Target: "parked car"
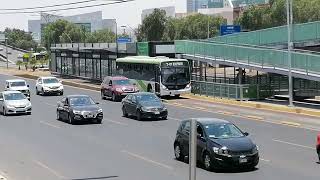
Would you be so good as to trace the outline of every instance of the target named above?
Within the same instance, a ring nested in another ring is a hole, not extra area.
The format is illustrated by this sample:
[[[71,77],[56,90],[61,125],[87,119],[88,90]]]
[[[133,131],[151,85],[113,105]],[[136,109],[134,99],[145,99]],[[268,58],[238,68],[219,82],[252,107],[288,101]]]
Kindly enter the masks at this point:
[[[197,160],[203,164],[205,169],[208,170],[228,168],[247,168],[251,169],[255,168],[258,164],[259,160],[259,154],[257,145],[253,143],[251,139],[247,136],[250,135],[241,131],[238,127],[231,123],[225,120],[216,119],[212,118],[197,118],[197,131],[198,135],[197,140]],[[174,143],[174,153],[177,160],[182,160],[189,155],[189,145],[190,121],[186,120],[182,121],[177,131],[176,136]]]
[[[12,114],[29,114],[30,116],[32,109],[32,105],[30,101],[28,100],[26,96],[19,91],[5,91],[0,93],[0,111],[4,116]]]
[[[94,101],[90,96],[84,95],[71,95],[66,97],[65,97],[60,101],[58,102],[57,107],[57,120],[63,120],[67,121],[71,124],[75,124],[77,122],[89,121],[91,122],[102,123],[103,117],[103,110]]]
[[[63,88],[62,82],[55,77],[41,77],[37,79],[36,86],[36,93],[37,95],[42,94],[40,95],[52,94],[56,94],[63,95],[64,91],[64,86]]]
[[[26,82],[25,80],[19,79],[15,79],[11,80],[6,80],[5,90],[8,91],[20,91],[22,93],[30,100],[30,93],[29,86]]]
[[[319,160],[320,163],[320,132],[317,137],[317,146],[316,147]]]
[[[164,104],[162,103],[161,99],[153,93],[141,92],[140,93],[136,93],[127,95],[122,101],[122,107],[123,117],[127,117],[131,115],[137,117],[137,120],[148,119],[155,119],[153,118],[162,119],[167,119],[168,115],[168,111]]]
[[[129,79],[125,77],[119,76],[111,77],[109,76],[105,78],[104,79],[101,85],[101,98],[104,99],[107,97],[111,97],[113,101],[118,101],[118,100],[123,98],[127,95],[133,93],[139,92],[139,90],[137,86],[131,83]]]

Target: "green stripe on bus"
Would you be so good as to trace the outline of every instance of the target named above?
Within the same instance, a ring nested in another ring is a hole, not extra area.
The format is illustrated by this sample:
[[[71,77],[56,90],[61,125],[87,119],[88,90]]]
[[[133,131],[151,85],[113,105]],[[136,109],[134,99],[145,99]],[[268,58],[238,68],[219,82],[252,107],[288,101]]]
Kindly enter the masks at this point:
[[[147,87],[143,81],[141,80],[137,80],[137,82],[142,89],[142,90],[146,92],[147,91]]]

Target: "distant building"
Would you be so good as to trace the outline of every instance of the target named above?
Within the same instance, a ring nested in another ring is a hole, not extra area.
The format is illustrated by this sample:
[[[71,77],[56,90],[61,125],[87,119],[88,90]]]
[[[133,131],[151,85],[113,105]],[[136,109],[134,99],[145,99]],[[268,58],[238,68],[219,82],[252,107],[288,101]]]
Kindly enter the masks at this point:
[[[148,15],[152,14],[155,9],[160,9],[165,11],[166,12],[166,16],[169,17],[175,17],[176,11],[174,6],[170,6],[168,7],[164,7],[156,8],[146,9],[142,10],[141,19],[142,22]]]
[[[40,42],[41,42],[42,37],[43,35],[43,31],[47,24],[54,22],[60,19],[69,21],[83,28],[88,32],[93,32],[99,30],[105,29],[109,29],[114,32],[116,31],[116,23],[114,19],[103,19],[102,16],[102,11],[98,11],[98,12],[89,13],[76,15],[72,16],[60,16],[49,14],[44,14],[46,13],[41,14],[41,19],[39,20],[29,20],[28,23],[28,31],[32,34],[34,39]]]
[[[191,13],[198,12],[198,9],[205,7],[209,6],[208,5],[208,1],[210,0],[187,0],[187,13]]]

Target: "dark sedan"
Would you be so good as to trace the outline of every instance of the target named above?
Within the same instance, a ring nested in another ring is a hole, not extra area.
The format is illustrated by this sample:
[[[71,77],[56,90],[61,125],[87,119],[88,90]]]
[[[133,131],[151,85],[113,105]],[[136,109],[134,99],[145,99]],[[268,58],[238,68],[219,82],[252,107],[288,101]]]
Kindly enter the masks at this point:
[[[137,117],[137,120],[148,119],[156,119],[154,118],[161,119],[167,119],[168,113],[167,109],[162,102],[155,94],[151,93],[146,93],[140,92],[142,93],[136,93],[127,95],[122,101],[122,109],[123,115],[124,117],[128,117],[130,115]]]
[[[319,164],[320,162],[320,132],[317,136],[317,143],[316,147],[319,160]]]
[[[77,122],[86,121],[95,122],[100,124],[102,122],[103,118],[103,112],[101,108],[94,101],[91,97],[84,95],[71,95],[73,96],[68,96],[63,98],[59,103],[58,101],[57,114],[57,119],[59,120],[63,120],[67,121],[71,124],[75,124]]]
[[[258,164],[259,160],[259,156],[258,147],[247,137],[249,133],[244,133],[237,127],[233,124],[227,121],[218,119],[208,118],[197,118],[197,130],[198,134],[197,147],[197,160],[203,164],[206,170],[230,168],[243,168],[254,169]],[[189,143],[190,123],[189,119],[185,121],[182,121],[177,132],[176,137],[174,144],[174,153],[177,160],[184,160],[184,158],[188,156],[189,152]]]

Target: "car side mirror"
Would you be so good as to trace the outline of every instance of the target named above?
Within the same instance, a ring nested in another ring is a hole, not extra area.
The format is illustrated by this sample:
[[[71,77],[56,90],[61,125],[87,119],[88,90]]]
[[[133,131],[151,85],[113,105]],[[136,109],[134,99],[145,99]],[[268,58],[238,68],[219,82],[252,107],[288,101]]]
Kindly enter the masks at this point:
[[[133,86],[136,86],[136,83],[133,83]]]
[[[249,133],[248,132],[244,132],[244,134],[245,136],[249,136]]]
[[[97,102],[94,104],[98,104],[97,105],[101,103]]]
[[[58,82],[62,84],[62,80],[58,80],[60,81]]]
[[[29,85],[26,86],[29,88]]]
[[[6,88],[11,88],[8,86],[6,86]]]

